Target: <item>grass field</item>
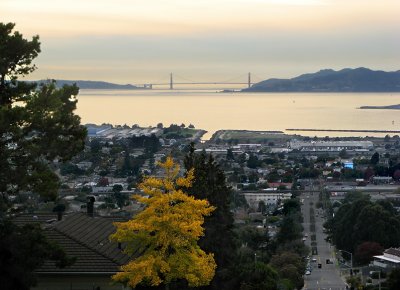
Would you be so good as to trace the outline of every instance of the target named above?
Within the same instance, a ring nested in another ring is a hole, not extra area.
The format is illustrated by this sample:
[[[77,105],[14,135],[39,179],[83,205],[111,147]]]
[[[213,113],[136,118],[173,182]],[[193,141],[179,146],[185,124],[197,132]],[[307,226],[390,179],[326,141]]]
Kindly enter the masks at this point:
[[[230,140],[236,140],[240,143],[263,143],[279,139],[280,140],[289,139],[293,138],[293,135],[287,135],[280,131],[258,131],[236,130],[220,130],[213,135],[212,140],[215,141],[218,139],[225,141]]]

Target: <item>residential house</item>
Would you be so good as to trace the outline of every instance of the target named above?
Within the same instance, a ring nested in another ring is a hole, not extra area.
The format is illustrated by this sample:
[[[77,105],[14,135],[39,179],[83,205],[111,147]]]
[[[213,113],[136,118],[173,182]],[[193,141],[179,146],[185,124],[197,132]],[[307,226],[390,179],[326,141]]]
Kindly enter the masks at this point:
[[[58,243],[64,250],[69,257],[76,257],[75,263],[71,266],[63,268],[57,268],[54,261],[47,261],[36,272],[38,276],[38,286],[32,289],[39,290],[48,290],[52,289],[65,290],[77,289],[84,290],[122,290],[127,288],[120,284],[112,284],[111,276],[120,271],[120,266],[126,264],[131,258],[123,252],[124,245],[110,241],[109,236],[116,231],[113,222],[124,221],[123,217],[100,217],[91,215],[89,205],[89,213],[76,213],[66,214],[61,220],[57,220],[54,214],[24,214],[15,218],[14,221],[17,225],[32,224],[39,224],[43,229],[45,234],[50,241]]]
[[[383,255],[380,255],[374,256],[374,259],[372,263],[373,265],[378,267],[382,269],[382,270],[386,272],[391,271],[391,269],[400,267],[400,248],[389,248],[384,251]]]

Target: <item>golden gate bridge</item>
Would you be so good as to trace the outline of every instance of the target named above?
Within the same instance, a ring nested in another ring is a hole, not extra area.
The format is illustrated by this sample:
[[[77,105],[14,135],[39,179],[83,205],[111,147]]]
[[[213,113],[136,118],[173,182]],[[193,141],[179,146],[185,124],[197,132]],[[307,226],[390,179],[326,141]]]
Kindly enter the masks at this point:
[[[235,79],[231,79],[223,81],[195,81],[187,79],[183,77],[177,76],[179,79],[183,79],[185,81],[176,81],[175,82],[173,73],[170,73],[169,78],[169,82],[155,82],[147,83],[143,85],[144,88],[151,89],[155,86],[169,86],[169,90],[173,90],[176,85],[247,85],[247,87],[251,87],[255,82],[252,82],[252,74],[249,72],[247,75],[247,79],[244,81],[233,81],[239,79],[236,77]]]

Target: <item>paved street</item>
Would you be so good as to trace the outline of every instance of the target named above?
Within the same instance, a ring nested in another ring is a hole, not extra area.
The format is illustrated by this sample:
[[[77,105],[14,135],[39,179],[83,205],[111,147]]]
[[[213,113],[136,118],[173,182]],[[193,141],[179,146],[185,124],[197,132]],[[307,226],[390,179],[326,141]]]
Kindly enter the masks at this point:
[[[324,240],[326,236],[323,232],[323,226],[324,220],[322,210],[318,210],[316,207],[318,200],[318,193],[303,193],[300,198],[303,200],[302,211],[304,219],[304,233],[309,234],[305,242],[311,249],[311,237],[312,233],[310,231],[310,207],[313,206],[315,213],[316,236],[318,255],[310,255],[310,263],[312,266],[312,270],[310,275],[305,275],[305,284],[303,289],[312,290],[320,290],[324,289],[329,290],[337,290],[346,289],[346,285],[339,274],[339,270],[337,266],[335,254],[331,245]],[[332,264],[327,264],[326,260],[331,258]],[[319,263],[321,264],[321,268],[317,268]],[[312,259],[317,259],[313,263]],[[309,204],[313,201],[313,205]]]

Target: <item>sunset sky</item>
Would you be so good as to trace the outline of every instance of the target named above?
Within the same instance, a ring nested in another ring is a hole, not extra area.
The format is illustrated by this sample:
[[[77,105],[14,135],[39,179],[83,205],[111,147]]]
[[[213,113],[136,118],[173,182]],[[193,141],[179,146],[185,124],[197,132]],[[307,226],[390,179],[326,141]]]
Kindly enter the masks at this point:
[[[168,81],[169,72],[193,80],[214,81],[241,78],[246,79],[245,74],[250,71],[261,80],[273,77],[292,77],[302,73],[317,71],[326,68],[340,69],[347,67],[353,68],[362,66],[377,69],[391,71],[400,69],[400,0],[112,0],[0,0],[0,22],[16,22],[16,29],[28,37],[39,34],[42,45],[42,52],[35,63],[39,68],[29,79],[55,78],[62,79],[102,80],[123,83],[140,84],[146,82]]]

